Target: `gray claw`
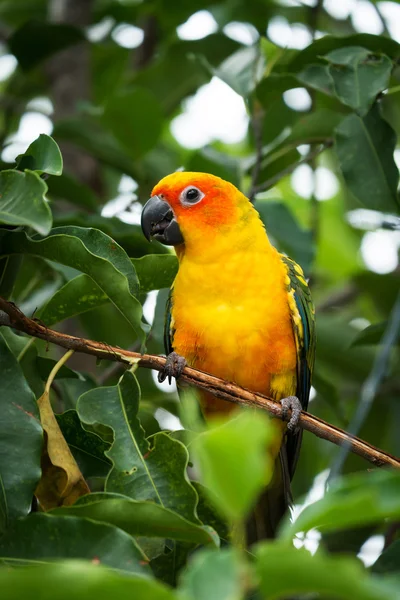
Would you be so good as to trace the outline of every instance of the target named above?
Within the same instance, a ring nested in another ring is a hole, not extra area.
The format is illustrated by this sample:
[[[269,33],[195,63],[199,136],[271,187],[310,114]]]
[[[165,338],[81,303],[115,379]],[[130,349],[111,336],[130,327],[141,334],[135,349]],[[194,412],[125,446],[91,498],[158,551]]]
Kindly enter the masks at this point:
[[[165,366],[163,370],[158,373],[158,380],[161,384],[167,377],[170,385],[172,381],[172,377],[178,379],[181,375],[187,363],[186,362],[185,358],[181,356],[175,352],[171,352],[167,357]]]
[[[296,396],[290,396],[279,400],[282,408],[282,416],[284,420],[287,420],[289,415],[289,410],[291,410],[291,416],[288,422],[287,429],[292,432],[296,430],[298,426],[298,422],[301,414],[302,408],[300,401]]]

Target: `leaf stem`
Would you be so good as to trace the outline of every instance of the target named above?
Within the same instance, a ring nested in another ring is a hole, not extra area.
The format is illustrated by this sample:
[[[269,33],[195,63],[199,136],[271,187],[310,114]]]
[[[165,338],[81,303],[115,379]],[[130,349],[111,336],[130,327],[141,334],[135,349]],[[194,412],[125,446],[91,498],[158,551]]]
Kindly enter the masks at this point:
[[[70,349],[63,355],[53,368],[50,373],[45,386],[45,393],[49,394],[51,386],[58,372],[61,368],[67,361],[72,355],[75,351],[72,349]]]

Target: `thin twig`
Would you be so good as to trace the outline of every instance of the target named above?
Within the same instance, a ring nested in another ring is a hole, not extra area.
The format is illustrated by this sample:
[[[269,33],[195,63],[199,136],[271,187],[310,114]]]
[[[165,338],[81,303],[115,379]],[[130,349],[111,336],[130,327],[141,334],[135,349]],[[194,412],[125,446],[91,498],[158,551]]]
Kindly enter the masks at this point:
[[[78,352],[94,355],[102,359],[117,361],[130,365],[136,364],[141,367],[153,369],[159,371],[164,369],[166,361],[164,357],[139,353],[125,350],[98,342],[61,333],[48,328],[27,317],[13,304],[0,297],[0,316],[0,325],[8,326],[30,335]],[[264,395],[254,393],[233,383],[221,379],[190,367],[185,367],[181,377],[182,381],[211,393],[215,396],[230,402],[260,408],[265,410],[275,417],[283,419],[281,404]],[[320,437],[340,446],[347,442],[352,452],[364,458],[376,466],[389,466],[400,468],[400,459],[389,454],[354,436],[351,436],[344,431],[302,410],[298,426]]]
[[[257,194],[268,189],[274,185],[279,181],[286,175],[291,173],[300,165],[311,161],[322,152],[326,149],[332,146],[333,142],[332,140],[327,140],[324,144],[320,145],[315,149],[302,158],[298,161],[290,165],[279,173],[261,184],[255,187],[254,194]]]

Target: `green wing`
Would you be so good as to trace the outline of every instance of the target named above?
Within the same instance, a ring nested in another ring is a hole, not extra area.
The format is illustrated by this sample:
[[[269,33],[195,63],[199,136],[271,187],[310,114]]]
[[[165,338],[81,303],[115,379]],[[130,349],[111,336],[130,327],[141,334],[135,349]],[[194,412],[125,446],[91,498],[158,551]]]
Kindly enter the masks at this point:
[[[173,350],[173,340],[174,330],[172,326],[172,292],[173,288],[171,286],[166,304],[165,316],[164,327],[164,346],[167,357]]]
[[[299,399],[304,410],[306,410],[308,405],[315,354],[316,335],[315,330],[315,312],[309,288],[299,265],[283,254],[282,259],[287,268],[288,274],[288,296],[297,351],[297,380],[296,395]],[[301,432],[289,435],[286,443],[291,477],[293,476],[297,461],[300,448],[302,436]]]

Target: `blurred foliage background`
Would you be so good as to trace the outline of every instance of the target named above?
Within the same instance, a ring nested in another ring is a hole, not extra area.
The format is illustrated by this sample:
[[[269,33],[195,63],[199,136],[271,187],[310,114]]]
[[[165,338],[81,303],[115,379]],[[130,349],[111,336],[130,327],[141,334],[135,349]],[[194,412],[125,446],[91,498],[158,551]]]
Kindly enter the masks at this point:
[[[141,207],[160,178],[178,169],[211,172],[228,180],[253,197],[273,243],[301,264],[309,278],[317,312],[317,356],[310,411],[335,425],[348,430],[362,398],[369,404],[365,384],[377,360],[386,352],[385,369],[371,381],[379,386],[360,422],[359,436],[395,455],[400,455],[399,406],[400,376],[398,346],[381,342],[398,317],[399,263],[398,135],[400,130],[400,4],[396,2],[313,0],[179,1],[152,0],[0,0],[0,121],[1,169],[25,171],[23,187],[25,201],[18,216],[3,217],[0,294],[12,300],[24,312],[61,331],[136,350],[141,346],[140,303],[151,330],[145,346],[150,353],[163,354],[163,318],[167,291],[176,270],[175,260],[159,243],[146,243],[139,226]],[[116,386],[124,368],[77,354],[67,363],[72,370],[60,371],[54,385],[54,405],[64,433],[92,490],[101,490],[110,465],[98,448],[89,461],[85,446],[79,450],[76,432],[80,426],[76,408],[79,396],[100,386]],[[181,427],[176,388],[158,384],[153,372],[142,369],[136,373],[141,389],[139,417],[147,435]],[[308,493],[311,500],[320,495],[329,472],[338,456],[338,448],[306,433],[293,487],[295,502]],[[3,337],[16,356],[35,398],[42,396],[46,379],[61,350],[2,329]],[[383,522],[323,536],[326,548],[363,554],[368,565],[397,534]],[[105,268],[95,266],[91,256],[104,244],[103,260],[124,270],[130,291]],[[62,151],[64,165],[57,165],[57,150],[43,138],[34,152],[25,150],[41,133],[53,136]],[[348,454],[342,472],[367,471],[367,462]],[[314,550],[321,534],[307,534],[296,542]],[[95,228],[110,237],[87,237],[83,228]],[[122,299],[128,292],[140,301],[128,308]],[[3,175],[3,199],[7,189],[14,175]],[[115,240],[117,257],[113,257],[107,239]],[[52,152],[48,165],[44,167],[43,152]],[[49,174],[44,188],[42,172]]]

